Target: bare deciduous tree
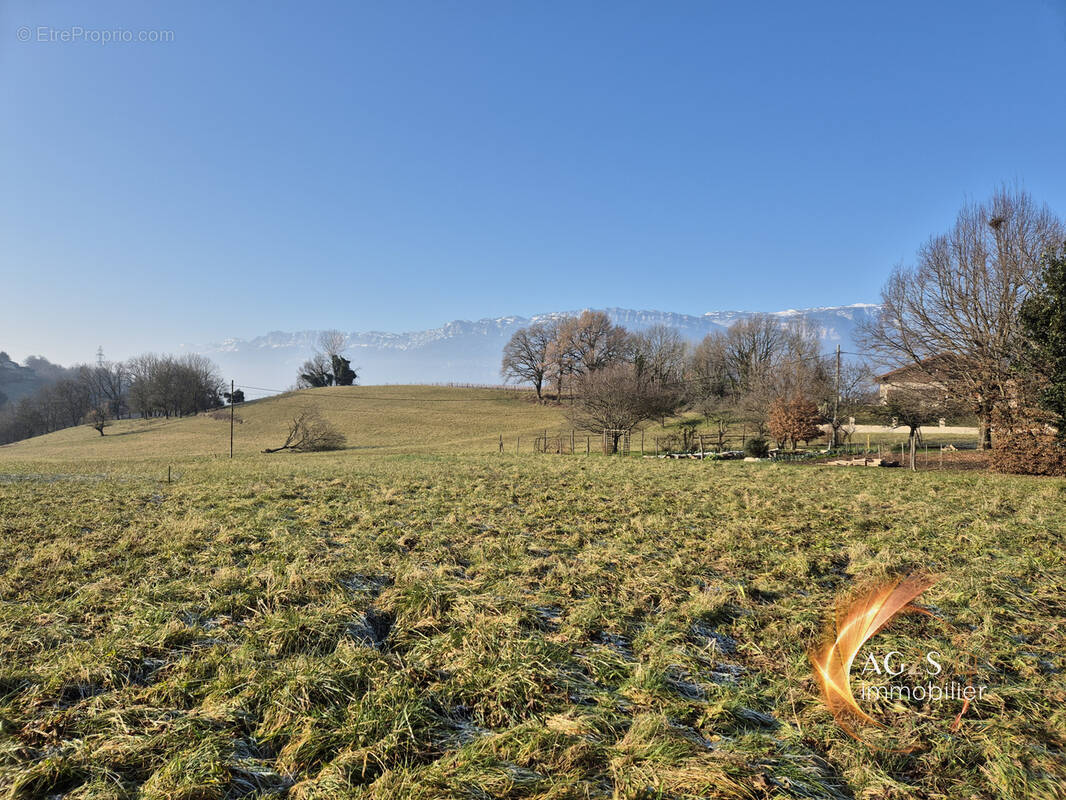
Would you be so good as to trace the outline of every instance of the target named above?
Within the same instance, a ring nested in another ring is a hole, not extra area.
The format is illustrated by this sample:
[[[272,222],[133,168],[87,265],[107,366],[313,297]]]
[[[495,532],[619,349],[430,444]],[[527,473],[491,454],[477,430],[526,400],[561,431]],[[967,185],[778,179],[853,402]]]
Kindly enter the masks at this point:
[[[722,349],[727,373],[736,392],[741,395],[749,392],[771,372],[775,362],[780,359],[788,343],[788,331],[780,321],[769,315],[756,314],[732,324],[725,334]]]
[[[533,384],[538,400],[542,398],[542,390],[549,368],[549,351],[557,333],[555,326],[547,323],[536,323],[526,328],[517,330],[504,348],[501,369],[501,374],[504,378]]]
[[[205,357],[195,354],[188,354],[178,357],[167,355],[144,354],[127,361],[129,376],[129,404],[132,409],[144,417],[160,416],[169,417],[197,413],[221,406],[222,382],[213,363]]]
[[[501,373],[506,378],[513,378],[531,383],[541,397],[545,385],[553,385],[556,398],[561,399],[564,391],[577,378],[617,362],[629,359],[632,355],[632,339],[624,328],[613,324],[606,313],[598,311],[586,311],[577,317],[563,316],[519,330],[513,336],[504,350]]]
[[[638,377],[647,385],[646,392],[653,407],[650,412],[665,425],[665,418],[673,413],[684,404],[687,397],[685,380],[687,367],[688,345],[676,329],[663,325],[655,325],[641,333],[631,336],[630,352]]]
[[[660,384],[675,384],[684,380],[687,365],[688,345],[676,328],[658,324],[632,336],[632,356],[639,372]]]
[[[630,429],[640,422],[650,418],[658,412],[654,396],[657,390],[641,378],[632,364],[619,362],[582,375],[577,380],[574,404],[568,410],[568,417],[576,427],[593,431],[612,431],[613,446],[616,450],[621,431]]]
[[[567,321],[560,329],[560,339],[572,362],[572,371],[579,375],[587,374],[630,357],[631,339],[625,328],[614,324],[605,312],[586,310],[579,317]]]
[[[734,322],[726,331],[709,335],[696,347],[690,360],[690,401],[695,408],[720,410],[729,405],[738,418],[764,432],[771,405],[776,399],[788,396],[803,396],[817,405],[832,397],[832,388],[827,360],[819,354],[820,342],[815,332],[804,325],[780,320],[770,315],[757,314]]]
[[[45,393],[50,393],[52,401],[61,421],[60,427],[66,427],[78,425],[92,406],[91,394],[88,386],[76,379],[65,379],[58,382],[48,389]]]
[[[877,321],[862,328],[864,343],[886,367],[916,366],[956,399],[967,403],[980,422],[982,448],[991,447],[991,412],[1010,398],[1011,367],[1020,347],[1019,309],[1036,278],[1042,256],[1061,247],[1064,236],[1063,223],[1045,206],[1037,205],[1027,193],[1002,187],[987,202],[963,207],[949,233],[932,237],[918,252],[915,267],[896,267],[882,291],[882,311]]]
[[[921,428],[937,422],[940,418],[954,415],[960,412],[960,402],[951,397],[920,389],[908,388],[899,388],[889,393],[882,404],[875,407],[875,414],[891,426],[907,427],[910,458],[910,469],[915,470],[915,457],[916,447],[921,443]]]
[[[304,408],[295,414],[289,424],[287,439],[280,447],[263,449],[263,453],[274,453],[286,450],[313,452],[343,449],[346,442],[345,436],[333,425],[321,417],[317,410],[310,408]]]
[[[689,369],[692,379],[690,386],[693,394],[694,402],[700,403],[706,400],[712,400],[715,406],[725,403],[735,402],[737,396],[725,355],[725,337],[721,334],[712,334],[705,337],[693,350],[689,360]]]
[[[312,357],[303,363],[299,369],[297,385],[300,388],[315,388],[335,385],[340,386],[351,386],[358,377],[357,372],[351,368],[349,359],[344,358],[342,354],[348,341],[346,335],[337,329],[320,332],[317,341],[317,348]]]
[[[315,388],[329,386],[333,383],[332,365],[328,357],[322,353],[316,353],[301,365],[297,385],[301,388]]]
[[[105,404],[110,415],[116,418],[120,416],[126,411],[126,397],[129,386],[129,369],[121,362],[109,362],[101,359],[96,365],[81,367],[80,377],[89,387],[95,402]]]
[[[317,340],[318,348],[318,352],[322,353],[330,360],[342,354],[346,346],[347,338],[343,332],[335,329],[320,332]]]
[[[834,415],[833,396],[827,397],[824,408],[824,415],[830,426],[831,435],[830,444],[834,448],[840,443],[842,436],[846,441],[854,431],[854,425],[844,421],[861,409],[873,405],[877,400],[877,393],[870,367],[865,363],[845,363],[841,365],[838,384],[834,375],[831,388],[836,395],[837,402]]]
[[[85,423],[99,432],[100,436],[104,436],[104,430],[111,425],[109,408],[106,406],[98,406],[90,410],[85,418]]]

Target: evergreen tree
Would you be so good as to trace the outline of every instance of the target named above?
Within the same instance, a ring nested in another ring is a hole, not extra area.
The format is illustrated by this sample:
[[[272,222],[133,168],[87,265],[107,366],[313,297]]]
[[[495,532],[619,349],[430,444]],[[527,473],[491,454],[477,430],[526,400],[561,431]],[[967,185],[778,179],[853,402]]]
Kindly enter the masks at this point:
[[[350,368],[350,360],[338,355],[332,355],[332,361],[333,377],[335,385],[340,386],[352,386],[357,376],[356,372]]]
[[[1066,250],[1057,254],[1045,256],[1041,271],[1039,288],[1026,299],[1021,308],[1021,321],[1029,343],[1029,364],[1046,382],[1039,395],[1039,404],[1054,416],[1053,424],[1057,427],[1059,441],[1066,441]]]

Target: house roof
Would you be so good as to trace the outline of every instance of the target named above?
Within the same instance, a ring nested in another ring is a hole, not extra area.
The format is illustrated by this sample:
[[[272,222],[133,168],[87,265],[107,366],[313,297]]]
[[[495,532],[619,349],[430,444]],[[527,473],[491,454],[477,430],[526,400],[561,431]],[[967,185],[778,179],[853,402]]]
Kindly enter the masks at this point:
[[[947,377],[958,370],[960,358],[953,354],[944,353],[931,356],[923,360],[907,364],[876,377],[879,383],[891,383],[903,380],[919,382],[929,382],[934,381],[941,377]]]

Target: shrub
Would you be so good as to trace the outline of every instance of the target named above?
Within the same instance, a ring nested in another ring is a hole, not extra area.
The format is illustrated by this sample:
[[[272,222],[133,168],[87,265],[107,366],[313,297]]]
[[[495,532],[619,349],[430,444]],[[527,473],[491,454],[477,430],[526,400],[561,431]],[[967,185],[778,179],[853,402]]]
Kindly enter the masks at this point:
[[[769,444],[766,439],[759,437],[754,437],[746,440],[744,447],[745,455],[749,457],[762,458],[768,457],[769,453]]]
[[[825,435],[820,426],[820,416],[814,403],[800,395],[793,395],[776,399],[770,407],[768,422],[771,435],[782,446],[790,444],[793,450],[799,441],[807,442]]]
[[[1057,476],[1066,476],[1066,445],[1056,440],[1052,434],[1033,431],[998,432],[990,458],[990,464],[993,471],[1004,473]]]
[[[993,445],[989,460],[990,468],[996,472],[1016,474],[1066,476],[1066,443],[1056,438],[1054,426],[1050,424],[1053,417],[1045,410],[1031,404],[1019,403],[996,410],[992,417]]]

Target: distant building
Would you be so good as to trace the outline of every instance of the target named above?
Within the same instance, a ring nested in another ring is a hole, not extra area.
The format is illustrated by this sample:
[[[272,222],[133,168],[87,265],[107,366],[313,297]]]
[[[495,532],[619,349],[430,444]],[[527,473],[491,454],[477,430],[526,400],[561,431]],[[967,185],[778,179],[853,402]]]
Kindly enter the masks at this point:
[[[958,369],[958,357],[947,354],[941,354],[929,358],[919,363],[909,364],[878,376],[880,402],[884,404],[894,392],[904,392],[930,395],[932,399],[943,400],[948,398],[947,386],[955,381]]]

